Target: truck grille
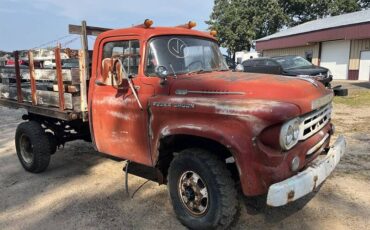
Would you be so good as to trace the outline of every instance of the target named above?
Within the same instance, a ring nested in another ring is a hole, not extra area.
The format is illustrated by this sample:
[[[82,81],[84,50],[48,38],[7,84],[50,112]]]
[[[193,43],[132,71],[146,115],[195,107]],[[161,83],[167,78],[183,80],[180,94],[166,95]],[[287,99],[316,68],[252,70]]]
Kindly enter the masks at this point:
[[[304,140],[308,138],[316,133],[320,130],[330,121],[332,108],[331,104],[329,104],[322,108],[308,114],[302,117],[302,121],[300,125],[300,133],[299,140]]]

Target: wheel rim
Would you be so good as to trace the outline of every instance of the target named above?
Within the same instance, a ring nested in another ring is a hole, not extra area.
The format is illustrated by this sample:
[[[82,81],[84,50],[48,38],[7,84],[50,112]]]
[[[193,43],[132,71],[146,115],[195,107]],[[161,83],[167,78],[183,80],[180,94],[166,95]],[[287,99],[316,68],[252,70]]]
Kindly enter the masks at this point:
[[[192,171],[185,171],[181,176],[178,183],[178,189],[179,195],[183,205],[192,215],[197,216],[202,216],[207,212],[209,204],[208,192],[207,187],[202,178],[196,173]]]
[[[30,140],[29,137],[23,134],[22,134],[20,138],[20,151],[23,161],[28,164],[31,164],[33,160],[33,148]]]

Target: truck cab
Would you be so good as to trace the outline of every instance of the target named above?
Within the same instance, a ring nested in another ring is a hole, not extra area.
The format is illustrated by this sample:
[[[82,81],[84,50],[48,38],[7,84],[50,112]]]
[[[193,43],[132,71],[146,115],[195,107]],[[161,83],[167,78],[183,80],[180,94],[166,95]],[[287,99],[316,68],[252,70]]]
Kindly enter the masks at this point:
[[[147,20],[141,25],[124,29],[111,30],[101,33],[95,41],[88,92],[88,123],[93,145],[99,152],[132,162],[154,170],[157,180],[161,184],[167,184],[174,209],[179,220],[188,227],[196,229],[227,228],[235,218],[238,210],[237,185],[245,196],[255,196],[267,194],[267,204],[271,206],[281,206],[300,198],[317,188],[329,175],[338,163],[345,150],[345,139],[341,136],[331,145],[331,137],[335,130],[331,120],[333,91],[312,79],[230,71],[219,49],[215,34],[193,30],[193,21],[179,27],[151,27],[152,22]],[[22,158],[22,134],[20,132],[17,150]]]

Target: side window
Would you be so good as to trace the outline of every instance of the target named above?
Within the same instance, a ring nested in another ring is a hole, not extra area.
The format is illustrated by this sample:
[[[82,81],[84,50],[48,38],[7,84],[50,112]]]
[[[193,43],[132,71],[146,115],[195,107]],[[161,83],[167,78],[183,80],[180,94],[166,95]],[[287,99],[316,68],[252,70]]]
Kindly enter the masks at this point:
[[[156,75],[155,71],[155,67],[159,65],[158,64],[154,55],[153,49],[154,48],[150,47],[147,57],[146,64],[146,74],[149,76],[154,76]]]
[[[102,61],[106,59],[117,58],[121,59],[122,63],[127,74],[130,75],[134,76],[138,74],[138,69],[140,61],[140,56],[139,54],[140,50],[139,41],[137,40],[132,40],[128,41],[119,41],[109,42],[104,45],[103,50],[103,57]]]
[[[254,60],[255,64],[254,66],[259,67],[265,66],[265,61],[263,60]]]
[[[272,66],[276,67],[279,65],[275,62],[270,60],[266,60],[266,64],[265,62],[266,66]]]
[[[243,64],[243,66],[248,67],[252,67],[253,66],[253,62],[255,61],[248,60],[250,61],[245,61],[241,64]]]
[[[313,55],[313,51],[311,50],[307,50],[309,51],[305,51],[305,59],[309,61],[310,62],[312,62]]]

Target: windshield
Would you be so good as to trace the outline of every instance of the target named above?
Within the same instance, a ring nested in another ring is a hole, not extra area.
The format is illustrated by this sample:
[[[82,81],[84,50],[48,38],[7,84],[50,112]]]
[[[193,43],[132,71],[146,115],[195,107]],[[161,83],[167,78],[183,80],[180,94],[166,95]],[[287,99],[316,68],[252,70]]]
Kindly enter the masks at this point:
[[[228,68],[217,44],[213,41],[205,39],[187,36],[162,36],[152,39],[149,43],[149,51],[147,55],[146,66],[146,75],[151,76],[156,76],[155,69],[158,66],[162,66],[166,67],[170,75],[178,74],[182,74],[194,72],[209,71],[228,70]]]
[[[296,68],[303,67],[312,66],[312,63],[311,63],[305,59],[299,56],[287,56],[285,57],[276,57],[272,59],[274,59],[279,63],[280,63],[283,68],[286,69]]]

